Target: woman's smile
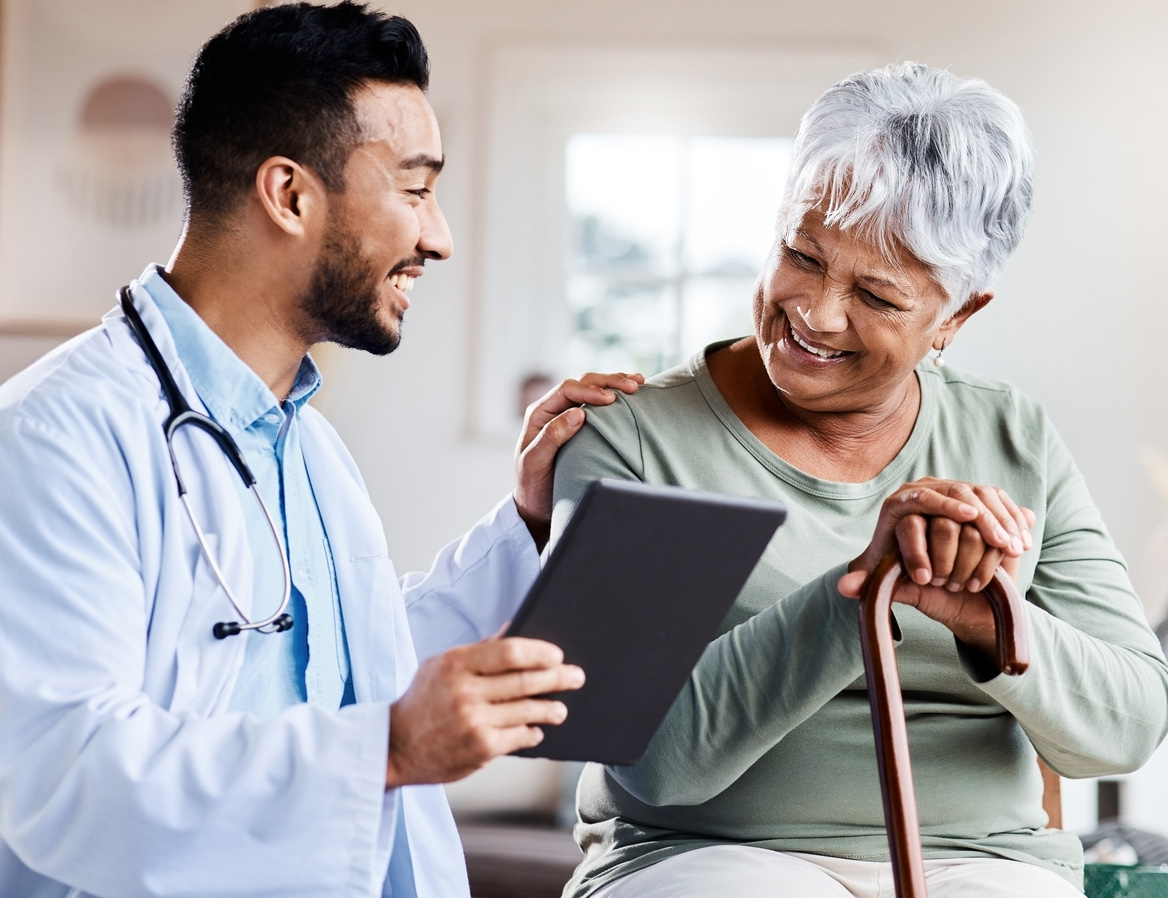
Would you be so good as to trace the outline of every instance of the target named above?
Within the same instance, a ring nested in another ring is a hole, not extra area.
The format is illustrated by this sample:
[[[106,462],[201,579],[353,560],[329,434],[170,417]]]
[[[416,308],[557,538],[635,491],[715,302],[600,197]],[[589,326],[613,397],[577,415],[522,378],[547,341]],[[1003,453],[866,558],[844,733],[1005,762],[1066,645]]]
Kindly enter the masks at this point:
[[[855,353],[832,348],[813,340],[810,336],[802,334],[789,317],[785,315],[785,325],[784,329],[791,339],[783,341],[788,352],[798,361],[802,363],[823,366],[838,364]]]

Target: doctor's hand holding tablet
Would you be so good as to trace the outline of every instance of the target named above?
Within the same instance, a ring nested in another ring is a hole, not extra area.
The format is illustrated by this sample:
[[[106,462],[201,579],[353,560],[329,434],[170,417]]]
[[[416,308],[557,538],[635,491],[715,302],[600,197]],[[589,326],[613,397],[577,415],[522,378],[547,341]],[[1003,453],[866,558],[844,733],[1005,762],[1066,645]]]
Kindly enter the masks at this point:
[[[540,725],[558,725],[566,719],[567,709],[562,701],[535,697],[579,689],[585,680],[582,668],[565,663],[561,648],[539,639],[497,637],[455,648],[423,661],[408,691],[391,707],[390,744],[386,775],[386,789],[408,784],[450,782],[470,774],[496,756],[536,746],[545,737]],[[551,518],[553,465],[557,450],[582,427],[586,416],[579,405],[608,405],[616,399],[615,389],[631,394],[645,381],[642,375],[588,373],[578,380],[564,380],[526,410],[523,432],[515,449],[517,484],[513,500],[541,550],[547,539]]]

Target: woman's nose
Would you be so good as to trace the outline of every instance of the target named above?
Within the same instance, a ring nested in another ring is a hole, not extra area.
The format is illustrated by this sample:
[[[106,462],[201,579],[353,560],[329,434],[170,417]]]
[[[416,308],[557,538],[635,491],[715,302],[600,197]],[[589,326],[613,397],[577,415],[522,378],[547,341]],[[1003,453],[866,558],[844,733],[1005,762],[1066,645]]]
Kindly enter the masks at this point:
[[[814,296],[808,297],[805,302],[797,305],[796,309],[804,325],[812,332],[839,332],[847,329],[847,319],[845,307],[845,296],[843,291],[825,283],[824,289]]]

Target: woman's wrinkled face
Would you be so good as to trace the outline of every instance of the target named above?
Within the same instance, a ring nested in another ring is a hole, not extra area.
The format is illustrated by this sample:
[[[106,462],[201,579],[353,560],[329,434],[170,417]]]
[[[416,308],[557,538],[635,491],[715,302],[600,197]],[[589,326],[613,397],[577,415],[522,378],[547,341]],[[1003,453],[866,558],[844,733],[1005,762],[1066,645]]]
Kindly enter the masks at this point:
[[[882,404],[898,402],[914,369],[942,333],[942,313],[947,298],[925,265],[904,250],[890,265],[875,247],[847,232],[825,226],[823,213],[813,208],[787,237],[778,236],[761,278],[754,308],[756,339],[771,380],[787,402],[807,411],[836,412],[878,410]]]

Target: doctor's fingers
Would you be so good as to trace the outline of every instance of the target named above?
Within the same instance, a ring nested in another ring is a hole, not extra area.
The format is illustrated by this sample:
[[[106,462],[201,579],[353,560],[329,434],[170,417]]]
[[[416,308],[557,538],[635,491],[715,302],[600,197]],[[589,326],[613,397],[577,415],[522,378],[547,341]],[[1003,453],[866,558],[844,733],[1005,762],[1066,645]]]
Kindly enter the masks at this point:
[[[585,411],[572,405],[565,411],[552,418],[529,438],[526,434],[515,456],[519,488],[526,491],[547,492],[547,503],[550,511],[551,475],[556,454],[582,427],[586,419]]]
[[[557,725],[563,723],[568,714],[566,706],[561,702],[545,699],[524,698],[513,701],[492,704],[483,709],[477,719],[478,725],[490,728],[497,736],[499,730],[539,725]]]
[[[445,662],[476,674],[498,674],[517,671],[555,668],[563,663],[563,652],[559,647],[547,641],[522,637],[492,638],[451,649],[442,657]]]
[[[644,381],[643,375],[636,373],[630,375],[622,372],[607,374],[590,372],[577,379],[564,380],[527,409],[519,449],[524,450],[549,422],[570,408],[582,405],[609,405],[616,399],[616,390],[629,394],[634,393]]]
[[[561,665],[554,668],[511,672],[501,674],[481,676],[476,679],[475,689],[484,700],[494,703],[509,702],[531,696],[540,696],[558,692],[580,689],[586,680],[582,669],[573,665]]]

